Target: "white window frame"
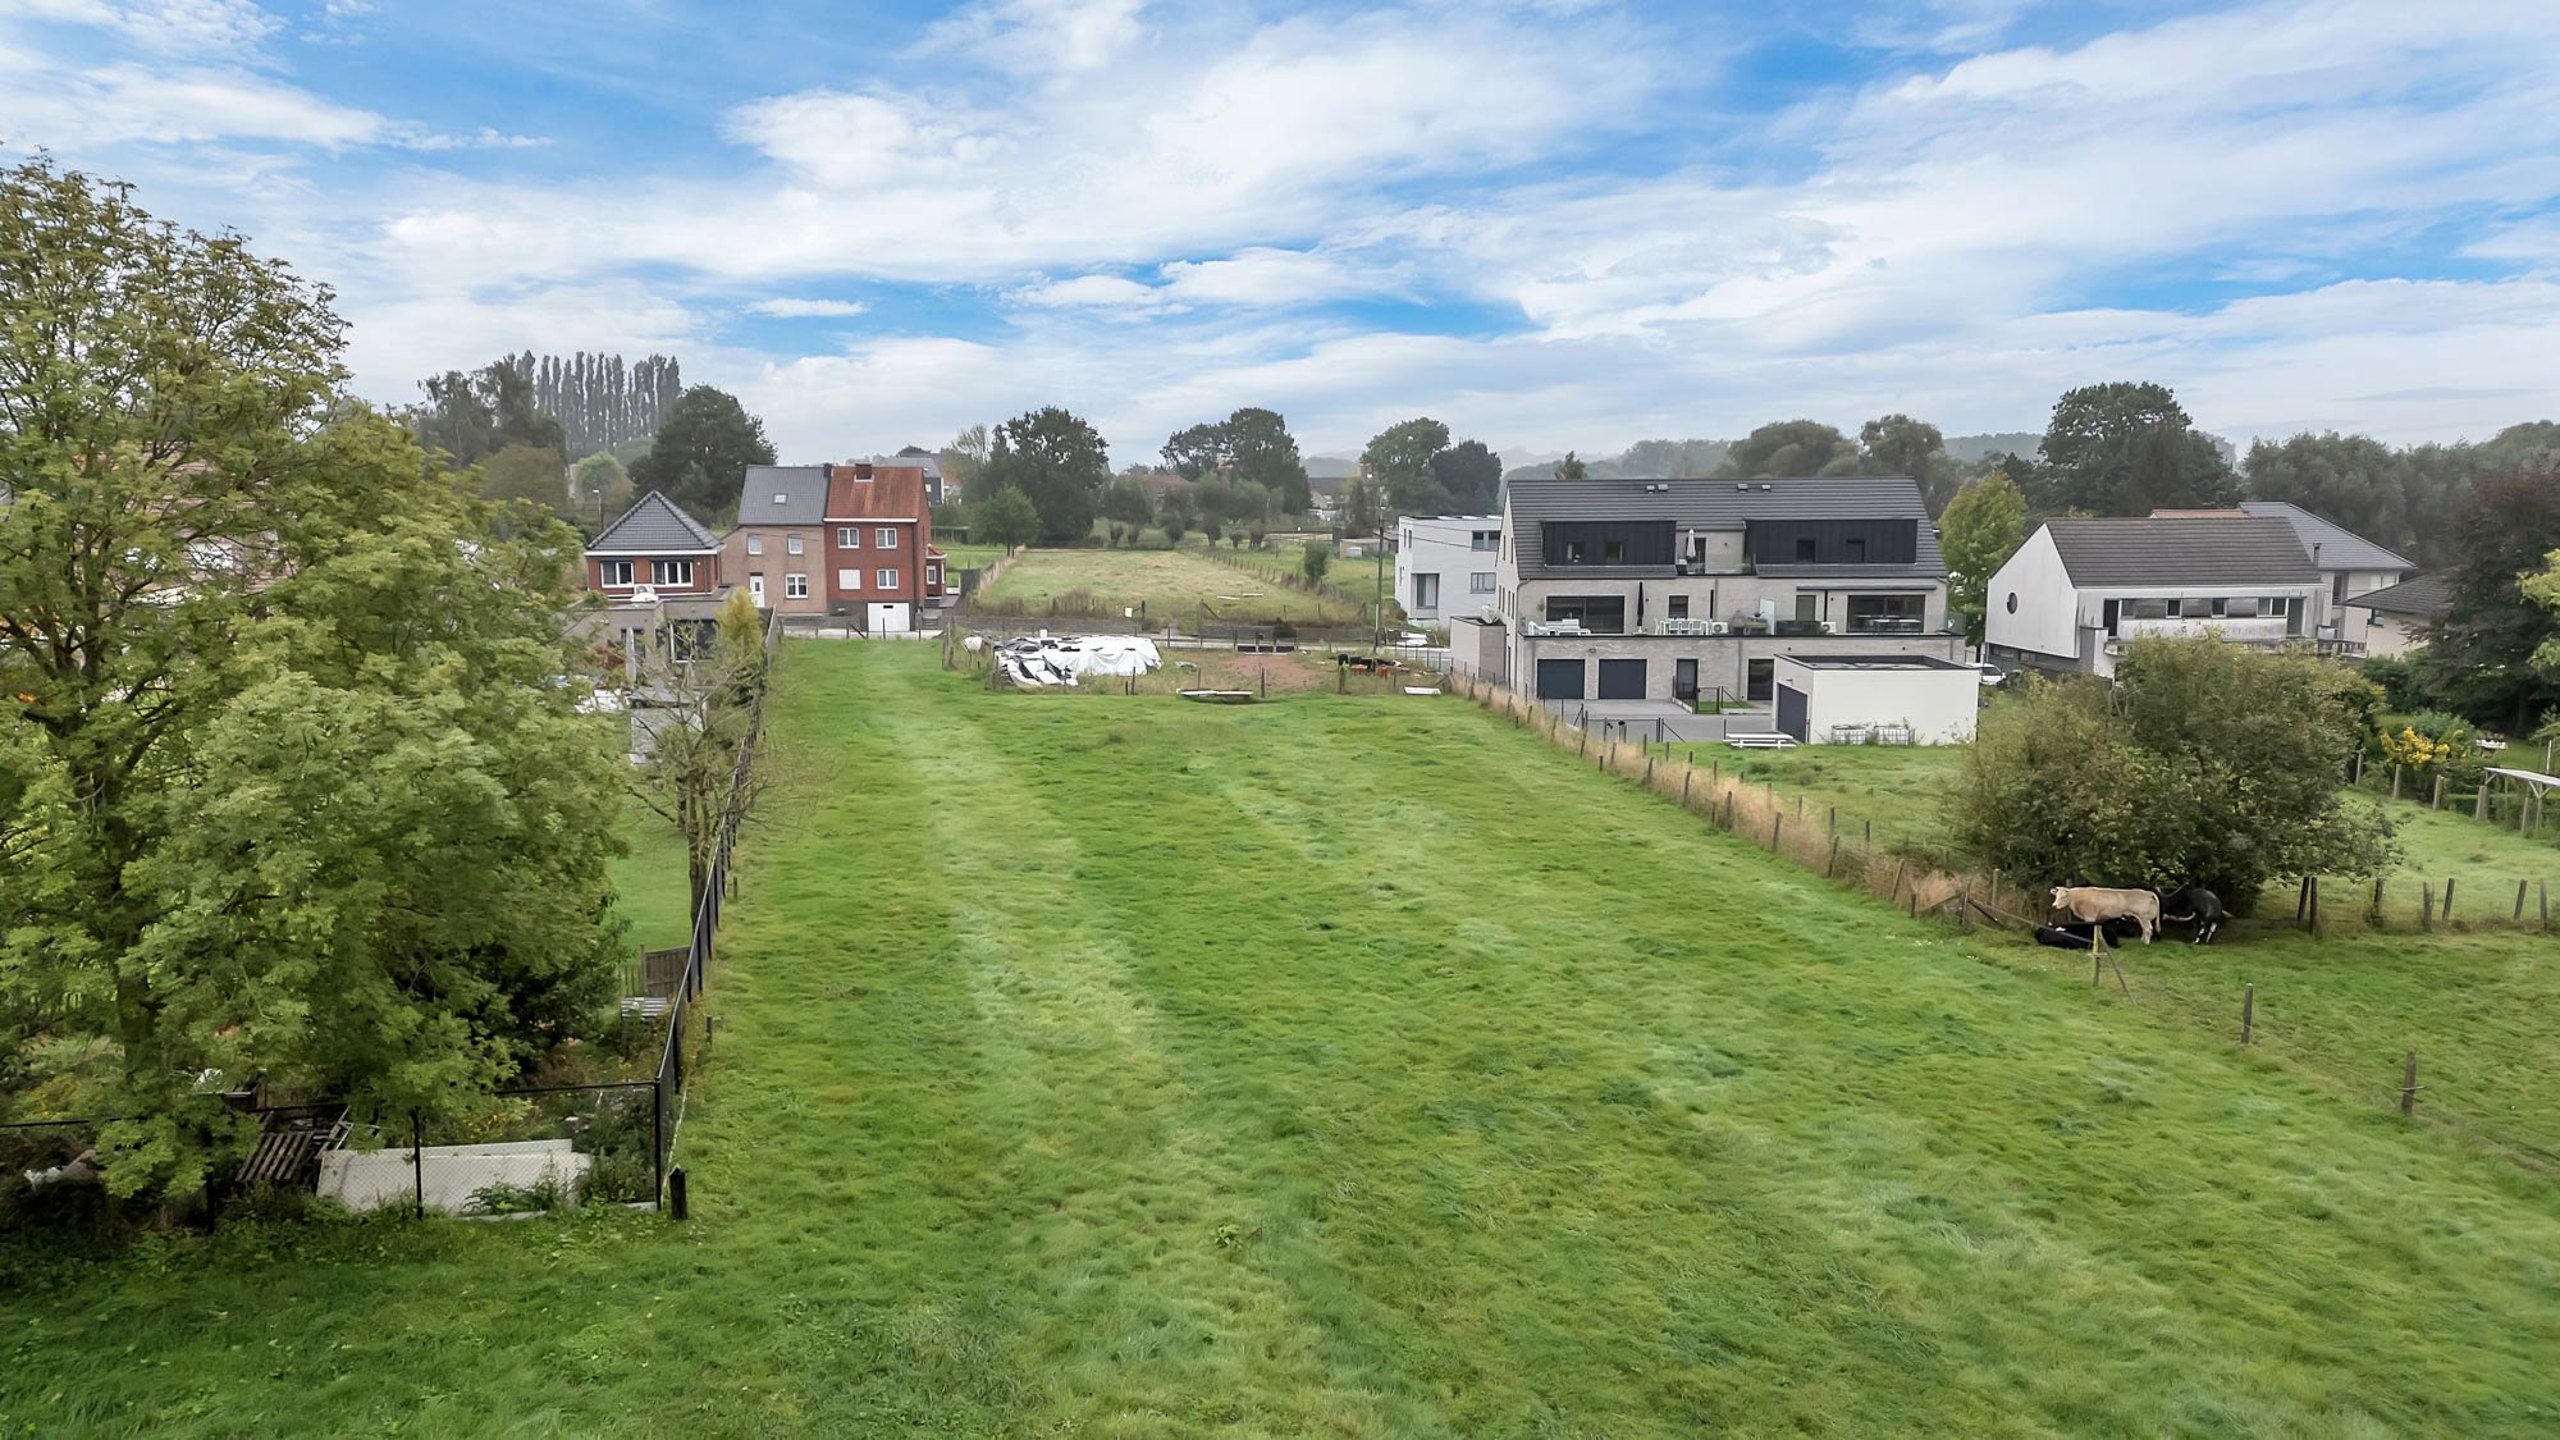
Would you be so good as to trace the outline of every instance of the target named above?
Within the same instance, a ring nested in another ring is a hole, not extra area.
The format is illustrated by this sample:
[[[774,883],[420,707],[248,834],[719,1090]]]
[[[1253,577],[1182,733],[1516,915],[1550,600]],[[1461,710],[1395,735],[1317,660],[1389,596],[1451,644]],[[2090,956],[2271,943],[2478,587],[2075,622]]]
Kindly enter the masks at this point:
[[[859,527],[848,526],[838,528],[837,542],[840,549],[861,549]]]
[[[848,592],[859,592],[862,588],[861,580],[862,573],[859,567],[838,568],[836,579],[838,590]]]
[[[784,575],[784,599],[807,599],[809,594],[808,578],[806,574],[794,572]]]
[[[1470,572],[1470,594],[1493,594],[1496,587],[1496,572]]]
[[[659,584],[678,587],[691,587],[694,583],[695,563],[692,559],[664,558],[653,561],[653,576]]]
[[[895,592],[899,585],[899,571],[894,568],[880,568],[875,571],[876,588],[885,592]]]
[[[875,529],[875,547],[886,550],[899,548],[898,531],[893,527],[882,526]]]
[[[635,584],[635,562],[629,559],[602,561],[604,585],[629,587]]]
[[[761,556],[764,552],[764,543],[761,534],[751,533],[746,538],[745,553],[750,556]]]
[[[1500,549],[1501,531],[1471,531],[1470,549],[1479,552],[1496,552]]]
[[[939,585],[941,581],[941,565],[937,562],[926,564],[926,582],[928,586]]]
[[[804,554],[805,546],[805,541],[803,536],[796,534],[786,536],[786,549],[788,554],[796,556]]]

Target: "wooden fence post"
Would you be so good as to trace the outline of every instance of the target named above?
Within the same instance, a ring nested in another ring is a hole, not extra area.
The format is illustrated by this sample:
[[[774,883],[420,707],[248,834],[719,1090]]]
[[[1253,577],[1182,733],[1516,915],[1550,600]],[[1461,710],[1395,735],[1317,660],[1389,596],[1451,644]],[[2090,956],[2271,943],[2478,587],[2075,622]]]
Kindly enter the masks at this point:
[[[2308,909],[2311,881],[2306,875],[2301,881],[2298,889],[2296,922],[2299,926],[2305,919]]]
[[[2513,921],[2520,922],[2523,914],[2528,892],[2528,882],[2520,879],[2515,903],[2513,917]]]
[[[2415,1098],[2417,1091],[2417,1058],[2414,1050],[2407,1052],[2404,1067],[2404,1076],[2400,1102],[2401,1113],[2405,1116],[2413,1115]]]
[[[2391,799],[2396,802],[2401,798],[2402,786],[2402,767],[2395,763],[2392,768],[2392,776]]]
[[[2429,806],[2431,810],[2442,810],[2446,776],[2440,771],[2435,778]]]
[[[1694,777],[1693,768],[1684,771],[1681,795],[1681,803],[1684,809],[1689,808],[1691,783]]]
[[[2307,931],[2317,933],[2319,898],[2319,881],[2317,876],[2309,877],[2308,913],[2305,927]]]
[[[1906,858],[1897,860],[1897,864],[1888,898],[1888,904],[1900,898],[1900,887],[1907,862]]]
[[[2538,883],[2538,894],[2541,928],[2546,934],[2550,929],[2550,909],[2548,897],[2548,881]]]
[[[2382,923],[2384,902],[2384,880],[2378,875],[2374,882],[2369,913],[2369,923],[2378,929]]]
[[[1835,832],[1830,838],[1829,854],[1825,873],[1827,878],[1836,877],[1840,845],[1840,838]]]
[[[2254,1002],[2254,984],[2246,984],[2244,988],[2244,997],[2242,1010],[2240,1043],[2246,1045],[2252,1042]]]
[[[2448,924],[2452,922],[2453,916],[2456,880],[2449,876],[2445,887],[2441,915]]]
[[[1783,812],[1777,812],[1772,815],[1772,834],[1770,844],[1770,850],[1772,854],[1778,853],[1782,826],[1784,817]]]

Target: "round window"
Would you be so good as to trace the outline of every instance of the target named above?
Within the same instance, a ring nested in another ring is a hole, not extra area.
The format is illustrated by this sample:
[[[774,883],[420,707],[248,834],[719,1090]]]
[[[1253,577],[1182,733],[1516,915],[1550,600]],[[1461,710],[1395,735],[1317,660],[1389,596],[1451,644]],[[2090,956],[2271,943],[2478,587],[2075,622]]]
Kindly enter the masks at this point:
[[[2018,594],[2013,591],[2006,596],[2005,607],[2007,612],[2013,614],[2017,613],[2019,606]]]

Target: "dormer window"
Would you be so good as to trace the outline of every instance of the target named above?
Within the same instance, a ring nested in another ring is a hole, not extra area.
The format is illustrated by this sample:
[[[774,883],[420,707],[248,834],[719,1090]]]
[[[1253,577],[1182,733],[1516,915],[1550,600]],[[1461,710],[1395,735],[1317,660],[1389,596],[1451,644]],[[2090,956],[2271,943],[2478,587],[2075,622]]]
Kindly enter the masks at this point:
[[[1817,552],[1817,544],[1813,537],[1798,537],[1794,544],[1795,560],[1799,563],[1811,563],[1815,561]]]

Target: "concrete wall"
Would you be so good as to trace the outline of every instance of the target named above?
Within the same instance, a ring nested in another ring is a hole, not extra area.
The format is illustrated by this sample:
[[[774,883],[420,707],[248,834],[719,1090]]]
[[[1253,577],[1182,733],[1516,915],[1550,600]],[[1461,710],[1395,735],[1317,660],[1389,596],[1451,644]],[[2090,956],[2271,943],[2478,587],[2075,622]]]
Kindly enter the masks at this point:
[[[1978,677],[1971,671],[1931,669],[1873,671],[1818,668],[1780,659],[1776,664],[1775,682],[1807,694],[1807,743],[1828,743],[1833,726],[1902,724],[1911,727],[1915,743],[1932,745],[1970,742],[1980,706]]]
[[[1506,652],[1507,633],[1504,626],[1461,617],[1451,621],[1449,653],[1454,670],[1497,684],[1507,684]]]

